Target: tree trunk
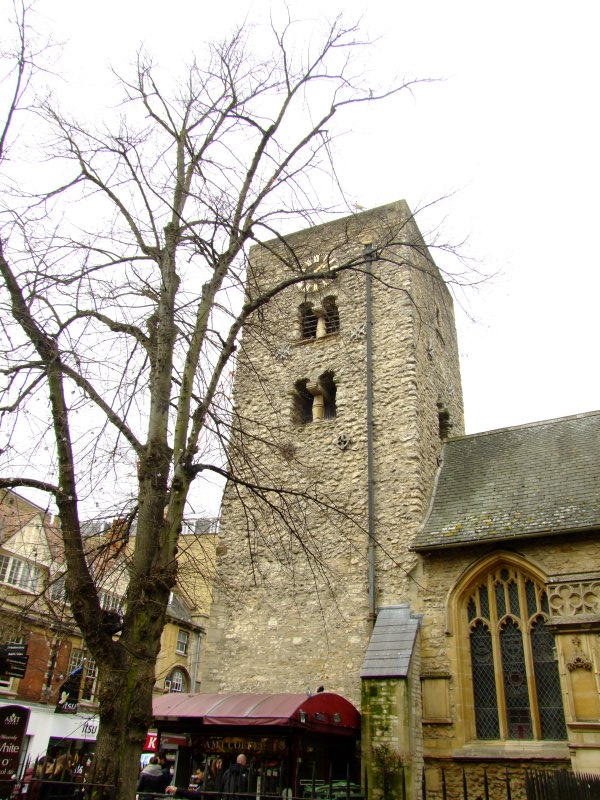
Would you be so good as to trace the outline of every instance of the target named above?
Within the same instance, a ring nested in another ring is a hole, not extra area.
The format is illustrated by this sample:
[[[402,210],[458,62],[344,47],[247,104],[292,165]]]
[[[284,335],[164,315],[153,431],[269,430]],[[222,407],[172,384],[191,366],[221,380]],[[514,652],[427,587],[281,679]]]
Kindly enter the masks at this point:
[[[130,657],[125,659],[120,669],[100,669],[100,723],[90,781],[94,786],[91,792],[91,800],[134,800],[139,773],[139,762],[143,744],[152,719],[152,691],[154,683],[154,664]]]

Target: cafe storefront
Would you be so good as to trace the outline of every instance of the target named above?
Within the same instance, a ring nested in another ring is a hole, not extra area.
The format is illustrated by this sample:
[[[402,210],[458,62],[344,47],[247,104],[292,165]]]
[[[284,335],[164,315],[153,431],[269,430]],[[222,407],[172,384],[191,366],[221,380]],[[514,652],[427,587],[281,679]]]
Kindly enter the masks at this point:
[[[345,787],[344,795],[358,791],[360,714],[351,703],[339,695],[324,692],[310,696],[299,694],[187,694],[173,693],[153,698],[154,719],[158,734],[158,747],[175,735],[185,737],[185,744],[178,747],[175,771],[175,784],[186,788],[196,782],[207,792],[219,792],[221,777],[241,753],[246,756],[248,771],[247,793],[259,796],[274,795],[281,797],[320,797],[332,785]]]

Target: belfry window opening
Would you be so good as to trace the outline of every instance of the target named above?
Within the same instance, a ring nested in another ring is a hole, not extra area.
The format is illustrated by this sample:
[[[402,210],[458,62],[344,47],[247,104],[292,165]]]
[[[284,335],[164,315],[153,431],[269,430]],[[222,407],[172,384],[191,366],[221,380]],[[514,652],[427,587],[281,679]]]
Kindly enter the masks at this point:
[[[292,421],[296,424],[303,425],[317,421],[335,418],[337,413],[336,397],[337,389],[332,371],[326,371],[319,377],[317,385],[309,385],[308,379],[302,379],[295,382],[292,394]]]
[[[318,318],[311,303],[302,303],[299,309],[300,313],[300,331],[302,339],[314,339],[317,335]]]
[[[296,381],[294,385],[292,416],[294,423],[302,425],[313,421],[313,406],[314,396],[308,390],[307,385],[309,380],[305,379]]]
[[[335,297],[330,296],[323,299],[323,314],[325,326],[325,333],[329,334],[338,332],[340,326],[339,311],[337,306]]]
[[[339,311],[336,302],[336,298],[331,295],[323,299],[321,307],[316,309],[312,302],[304,302],[299,307],[299,332],[301,340],[308,340],[319,339],[331,334],[338,333],[340,326],[340,322]]]
[[[323,405],[323,419],[331,419],[335,418],[337,413],[336,398],[337,387],[334,381],[334,373],[331,371],[327,371],[320,376],[319,383]]]

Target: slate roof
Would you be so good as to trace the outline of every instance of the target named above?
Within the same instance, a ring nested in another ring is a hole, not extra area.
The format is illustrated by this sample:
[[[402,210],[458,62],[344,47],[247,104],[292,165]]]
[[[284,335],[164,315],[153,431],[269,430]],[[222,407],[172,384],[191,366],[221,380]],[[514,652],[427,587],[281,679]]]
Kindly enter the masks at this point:
[[[174,592],[172,592],[169,601],[167,609],[167,614],[176,621],[183,622],[191,625],[193,622],[189,611],[182,599]]]
[[[600,411],[460,437],[446,441],[442,453],[442,460],[428,516],[415,541],[414,550],[421,551],[477,542],[505,541],[522,537],[600,528]]]
[[[379,612],[377,618],[365,656],[360,674],[361,678],[378,678],[407,677],[410,661],[420,622],[422,616],[412,614],[408,605],[403,605],[383,607]]]

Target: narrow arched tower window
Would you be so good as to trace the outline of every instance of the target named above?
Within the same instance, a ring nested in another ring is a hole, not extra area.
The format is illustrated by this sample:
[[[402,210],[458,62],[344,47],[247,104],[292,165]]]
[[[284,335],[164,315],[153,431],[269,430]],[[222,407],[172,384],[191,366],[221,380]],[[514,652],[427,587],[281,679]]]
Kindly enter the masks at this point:
[[[323,419],[330,419],[335,418],[337,413],[336,398],[337,388],[334,379],[334,373],[331,371],[327,371],[320,376],[319,383],[323,399]]]
[[[318,319],[313,307],[312,303],[302,303],[299,308],[300,316],[300,334],[302,339],[314,339],[317,334],[317,327]]]
[[[450,435],[452,427],[452,424],[450,420],[450,412],[440,403],[437,404],[438,412],[438,416],[439,436],[441,440],[447,439]]]
[[[313,421],[313,411],[314,395],[307,389],[308,379],[297,380],[294,385],[292,411],[292,420],[297,424],[306,424]]]
[[[323,303],[323,312],[325,324],[325,333],[328,334],[338,332],[340,326],[339,311],[336,302],[336,298],[332,296],[324,298]]]

